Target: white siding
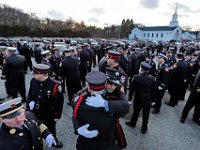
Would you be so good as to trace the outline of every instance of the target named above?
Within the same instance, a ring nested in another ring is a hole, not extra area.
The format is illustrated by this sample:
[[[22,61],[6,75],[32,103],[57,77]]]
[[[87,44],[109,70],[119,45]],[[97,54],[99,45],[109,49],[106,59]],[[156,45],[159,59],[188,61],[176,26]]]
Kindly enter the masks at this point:
[[[134,39],[136,38],[140,40],[144,40],[157,41],[165,41],[176,40],[180,40],[181,38],[182,31],[180,27],[178,27],[173,30],[169,31],[144,31],[137,28],[134,28],[131,32],[131,34],[129,34],[129,39]]]

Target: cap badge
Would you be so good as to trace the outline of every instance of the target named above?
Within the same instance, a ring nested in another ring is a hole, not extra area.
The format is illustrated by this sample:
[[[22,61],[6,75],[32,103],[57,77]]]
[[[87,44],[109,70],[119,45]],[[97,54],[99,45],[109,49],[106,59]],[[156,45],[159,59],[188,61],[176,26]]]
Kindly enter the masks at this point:
[[[10,106],[12,108],[14,108],[16,105],[16,103],[11,103]]]

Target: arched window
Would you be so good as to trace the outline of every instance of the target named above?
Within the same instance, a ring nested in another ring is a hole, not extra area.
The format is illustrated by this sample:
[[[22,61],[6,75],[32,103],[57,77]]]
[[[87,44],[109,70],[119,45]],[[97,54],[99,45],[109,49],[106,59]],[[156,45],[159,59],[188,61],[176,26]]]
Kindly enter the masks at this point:
[[[152,34],[152,38],[154,36],[153,32]]]
[[[156,37],[158,37],[158,33],[157,32]]]
[[[161,33],[161,38],[163,38],[163,33]]]

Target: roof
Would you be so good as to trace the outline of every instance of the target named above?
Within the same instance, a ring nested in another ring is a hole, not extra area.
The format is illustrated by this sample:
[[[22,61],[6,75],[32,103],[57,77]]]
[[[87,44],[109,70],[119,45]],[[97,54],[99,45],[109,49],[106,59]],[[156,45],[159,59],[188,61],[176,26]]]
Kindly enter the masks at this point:
[[[178,27],[176,26],[177,27],[163,26],[150,26],[148,27],[144,27],[138,28],[144,31],[172,31]]]
[[[200,32],[200,31],[189,31],[190,34],[193,34],[197,36]]]

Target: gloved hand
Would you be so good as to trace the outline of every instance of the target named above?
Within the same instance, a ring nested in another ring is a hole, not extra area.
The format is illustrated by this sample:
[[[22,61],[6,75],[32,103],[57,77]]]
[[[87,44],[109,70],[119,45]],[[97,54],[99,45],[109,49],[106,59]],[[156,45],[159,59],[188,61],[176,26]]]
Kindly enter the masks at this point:
[[[35,105],[35,102],[33,101],[32,100],[29,104],[30,110],[34,110],[33,109]]]
[[[47,144],[50,149],[54,143],[55,146],[56,144],[56,143],[55,139],[52,134],[49,134],[46,138],[46,144]]]
[[[55,123],[56,122],[60,119],[54,119]]]
[[[160,90],[164,89],[160,86],[158,86],[158,89]]]
[[[89,124],[85,124],[87,125],[84,125],[78,128],[78,130],[77,130],[79,135],[81,135],[87,138],[93,138],[97,136],[99,132],[97,131],[99,130],[92,130],[90,131],[88,130]]]
[[[101,107],[105,107],[105,101],[102,97],[101,95],[96,92],[94,92],[94,94],[95,96],[88,97],[86,100],[86,104],[90,106],[98,108]]]

